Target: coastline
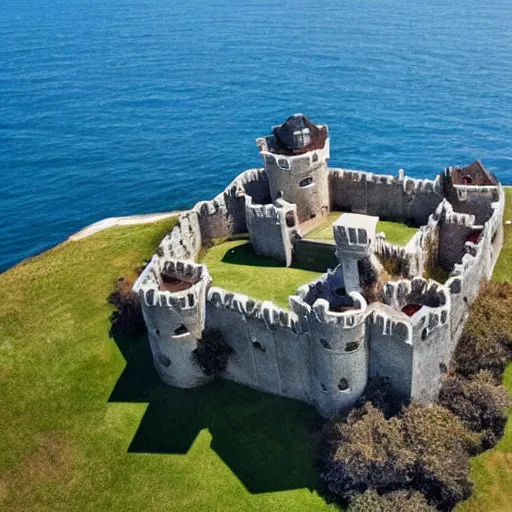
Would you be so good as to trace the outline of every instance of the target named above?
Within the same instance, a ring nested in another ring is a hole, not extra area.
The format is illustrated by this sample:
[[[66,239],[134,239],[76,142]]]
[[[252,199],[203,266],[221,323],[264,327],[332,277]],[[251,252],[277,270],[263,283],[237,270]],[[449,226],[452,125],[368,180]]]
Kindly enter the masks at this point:
[[[134,225],[139,224],[145,224],[159,221],[182,213],[181,209],[175,211],[146,214],[137,214],[128,216],[112,217],[106,218],[89,225],[68,237],[66,241],[77,241],[90,236],[94,234],[113,227]],[[512,185],[504,185],[503,189],[512,188]]]
[[[148,214],[138,214],[129,216],[111,217],[101,220],[87,226],[68,237],[67,241],[77,241],[107,229],[114,227],[153,223],[179,214],[182,211],[173,211],[169,212],[165,212]]]

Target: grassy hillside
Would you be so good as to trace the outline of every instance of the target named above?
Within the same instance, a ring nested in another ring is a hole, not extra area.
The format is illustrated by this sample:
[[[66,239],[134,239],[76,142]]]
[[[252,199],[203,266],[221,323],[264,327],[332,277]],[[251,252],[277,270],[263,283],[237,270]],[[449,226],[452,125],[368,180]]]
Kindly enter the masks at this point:
[[[156,224],[111,229],[75,243],[66,243],[0,275],[0,510],[9,511],[131,510],[216,511],[319,511],[331,509],[317,494],[318,481],[313,466],[309,431],[317,419],[312,407],[260,393],[224,381],[196,390],[177,390],[161,384],[153,371],[146,341],[113,340],[108,333],[111,308],[106,301],[116,279],[142,264],[174,222],[167,220]],[[456,509],[460,512],[512,510],[512,421],[504,438],[496,448],[474,459],[472,476],[476,483],[474,496]],[[512,228],[507,226],[505,247],[496,271],[496,279],[512,279]],[[507,218],[512,218],[512,195],[508,189]],[[512,365],[506,372],[505,383],[512,389]]]
[[[110,308],[106,301],[116,279],[144,262],[173,223],[168,220],[156,224],[111,229],[75,243],[66,243],[0,275],[0,511],[96,511],[104,510],[267,511],[290,510],[322,511],[329,508],[316,493],[317,479],[313,466],[308,428],[317,419],[312,408],[299,403],[263,394],[227,382],[187,391],[173,389],[160,383],[153,370],[146,341],[113,340],[109,335]]]

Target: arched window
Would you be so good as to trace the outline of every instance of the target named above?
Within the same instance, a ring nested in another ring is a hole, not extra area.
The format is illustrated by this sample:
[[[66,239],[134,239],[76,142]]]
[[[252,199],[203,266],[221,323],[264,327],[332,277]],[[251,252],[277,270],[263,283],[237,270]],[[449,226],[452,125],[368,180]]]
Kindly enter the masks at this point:
[[[310,129],[307,127],[302,128],[302,129],[294,131],[293,134],[295,145],[297,147],[302,148],[308,146],[311,142],[311,138]]]
[[[190,333],[184,324],[182,324],[176,328],[173,335],[180,336]]]
[[[162,354],[161,353],[158,357],[159,362],[165,367],[169,367],[171,363],[170,359],[166,356]]]
[[[355,351],[359,347],[359,343],[357,342],[350,342],[346,344],[345,349],[346,352],[351,352]]]
[[[262,352],[266,352],[266,351],[265,347],[258,342],[256,341],[257,342],[253,342],[253,347],[257,349]]]
[[[348,391],[350,388],[347,379],[343,378],[341,378],[338,384],[338,389],[341,391]]]
[[[327,349],[331,349],[331,346],[328,341],[324,339],[320,339],[320,343],[323,348]]]
[[[281,169],[285,169],[286,170],[290,169],[290,167],[289,163],[287,159],[282,158],[278,160],[278,164]]]
[[[311,177],[307,177],[300,181],[299,186],[299,187],[303,188],[309,186],[313,184],[313,178]]]

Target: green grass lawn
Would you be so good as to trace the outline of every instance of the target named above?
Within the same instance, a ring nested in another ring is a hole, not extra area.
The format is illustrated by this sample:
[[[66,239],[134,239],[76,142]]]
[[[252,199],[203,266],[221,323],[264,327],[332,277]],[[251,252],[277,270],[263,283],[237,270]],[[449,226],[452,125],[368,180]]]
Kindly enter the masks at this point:
[[[286,267],[281,262],[268,258],[260,257],[255,254],[249,241],[245,239],[222,242],[208,249],[202,257],[201,262],[206,264],[209,272],[213,279],[213,285],[232,291],[242,293],[261,300],[270,300],[282,307],[288,308],[288,296],[295,293],[296,289],[301,285],[309,282],[321,275],[321,273],[296,268]]]
[[[318,419],[311,406],[261,393],[224,381],[193,390],[178,390],[160,383],[154,372],[146,340],[114,340],[108,335],[111,307],[105,302],[117,278],[130,272],[151,256],[161,238],[173,225],[168,219],[159,223],[111,229],[77,242],[66,243],[0,275],[0,510],[5,511],[199,511],[319,511],[335,509],[319,496],[309,431]],[[509,511],[512,507],[512,424],[509,420],[505,436],[496,447],[472,460],[473,496],[457,508],[458,512]],[[512,227],[507,225],[505,247],[496,270],[495,279],[512,279]],[[512,390],[512,364],[505,373],[504,383]],[[512,217],[512,194],[507,190],[507,219]],[[275,270],[276,282],[288,270],[281,267]]]
[[[405,246],[407,243],[417,231],[417,228],[408,226],[404,224],[390,221],[379,221],[376,228],[377,232],[384,232],[386,235],[386,241],[396,245]],[[343,212],[331,212],[323,224],[307,234],[305,238],[307,239],[327,241],[334,241],[332,225],[340,216]]]
[[[5,511],[201,511],[320,511],[330,509],[315,491],[319,484],[314,470],[309,430],[318,417],[311,407],[224,382],[193,390],[178,390],[160,383],[154,371],[146,340],[113,340],[109,335],[109,316],[112,308],[105,302],[117,278],[130,272],[151,256],[162,237],[169,231],[174,221],[165,220],[160,223],[111,229],[77,242],[67,242],[0,275],[0,510]]]

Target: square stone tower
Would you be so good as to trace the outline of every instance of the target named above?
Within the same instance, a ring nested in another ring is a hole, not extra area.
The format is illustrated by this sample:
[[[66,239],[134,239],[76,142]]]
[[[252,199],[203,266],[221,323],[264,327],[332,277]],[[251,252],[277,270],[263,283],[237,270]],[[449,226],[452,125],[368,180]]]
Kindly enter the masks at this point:
[[[338,220],[334,221],[333,228],[334,236],[336,244],[336,254],[343,269],[343,273],[345,286],[347,292],[360,291],[360,279],[358,261],[371,256],[373,244],[376,237],[376,226],[380,217],[349,213],[343,213]]]

